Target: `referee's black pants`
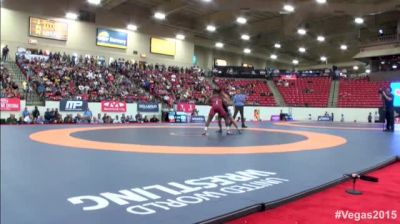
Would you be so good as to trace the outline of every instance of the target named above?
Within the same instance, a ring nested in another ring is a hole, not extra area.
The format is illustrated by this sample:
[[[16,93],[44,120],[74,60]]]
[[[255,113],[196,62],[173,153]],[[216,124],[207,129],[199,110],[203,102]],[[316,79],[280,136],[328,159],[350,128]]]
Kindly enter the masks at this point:
[[[235,106],[234,108],[234,112],[233,119],[236,119],[236,117],[238,113],[239,111],[240,113],[242,125],[243,128],[245,126],[244,111],[244,106]]]
[[[386,109],[385,115],[386,123],[386,129],[390,131],[394,131],[394,109]]]

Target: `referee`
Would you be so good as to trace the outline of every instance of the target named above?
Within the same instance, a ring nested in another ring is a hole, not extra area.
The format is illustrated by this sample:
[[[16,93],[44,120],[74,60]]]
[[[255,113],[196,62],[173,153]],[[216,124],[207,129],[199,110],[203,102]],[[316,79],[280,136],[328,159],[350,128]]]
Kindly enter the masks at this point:
[[[233,119],[235,119],[239,111],[240,113],[242,125],[242,128],[247,128],[246,124],[245,126],[244,109],[244,105],[246,101],[247,96],[246,95],[242,93],[240,89],[238,89],[236,93],[233,97],[234,108],[234,112]]]

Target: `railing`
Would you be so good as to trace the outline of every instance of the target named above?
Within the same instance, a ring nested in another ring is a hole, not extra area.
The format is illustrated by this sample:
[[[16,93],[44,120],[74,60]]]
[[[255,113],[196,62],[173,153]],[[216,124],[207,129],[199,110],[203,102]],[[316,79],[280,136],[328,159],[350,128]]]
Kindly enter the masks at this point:
[[[388,35],[380,36],[372,38],[367,41],[361,44],[364,46],[369,46],[380,45],[384,44],[400,42],[400,34],[395,34],[393,35]]]

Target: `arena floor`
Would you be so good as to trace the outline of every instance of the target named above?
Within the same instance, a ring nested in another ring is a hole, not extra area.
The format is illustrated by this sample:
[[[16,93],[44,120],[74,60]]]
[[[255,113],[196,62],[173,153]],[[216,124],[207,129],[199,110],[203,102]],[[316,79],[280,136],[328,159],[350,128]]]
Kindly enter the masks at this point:
[[[1,126],[1,223],[30,224],[94,223],[98,224],[159,223],[195,223],[253,205],[275,201],[319,186],[341,178],[343,174],[368,169],[400,155],[400,132],[384,133],[380,124],[295,122],[297,123],[253,123],[240,135],[227,136],[216,133],[212,128],[209,136],[201,136],[202,125],[174,125],[170,124],[144,125],[78,126]]]

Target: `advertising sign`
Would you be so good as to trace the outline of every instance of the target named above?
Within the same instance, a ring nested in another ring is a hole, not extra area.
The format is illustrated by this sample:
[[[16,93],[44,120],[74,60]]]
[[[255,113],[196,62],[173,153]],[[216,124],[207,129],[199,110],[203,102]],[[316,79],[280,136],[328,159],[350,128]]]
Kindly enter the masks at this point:
[[[20,99],[18,98],[1,98],[0,105],[0,110],[3,111],[20,111]]]
[[[177,106],[177,111],[188,113],[192,113],[195,110],[196,106],[195,104],[189,103],[178,103]]]
[[[109,47],[113,48],[126,49],[127,47],[128,37],[128,33],[125,32],[108,29],[102,28],[97,28],[97,32],[96,43],[99,46]]]
[[[71,112],[82,112],[88,109],[88,103],[87,101],[79,100],[65,100],[65,99],[60,101],[60,111]]]
[[[101,111],[104,112],[126,112],[127,110],[127,106],[125,102],[113,101],[101,101]]]
[[[159,107],[158,103],[140,103],[140,101],[137,105],[137,111],[140,112],[159,112]]]

